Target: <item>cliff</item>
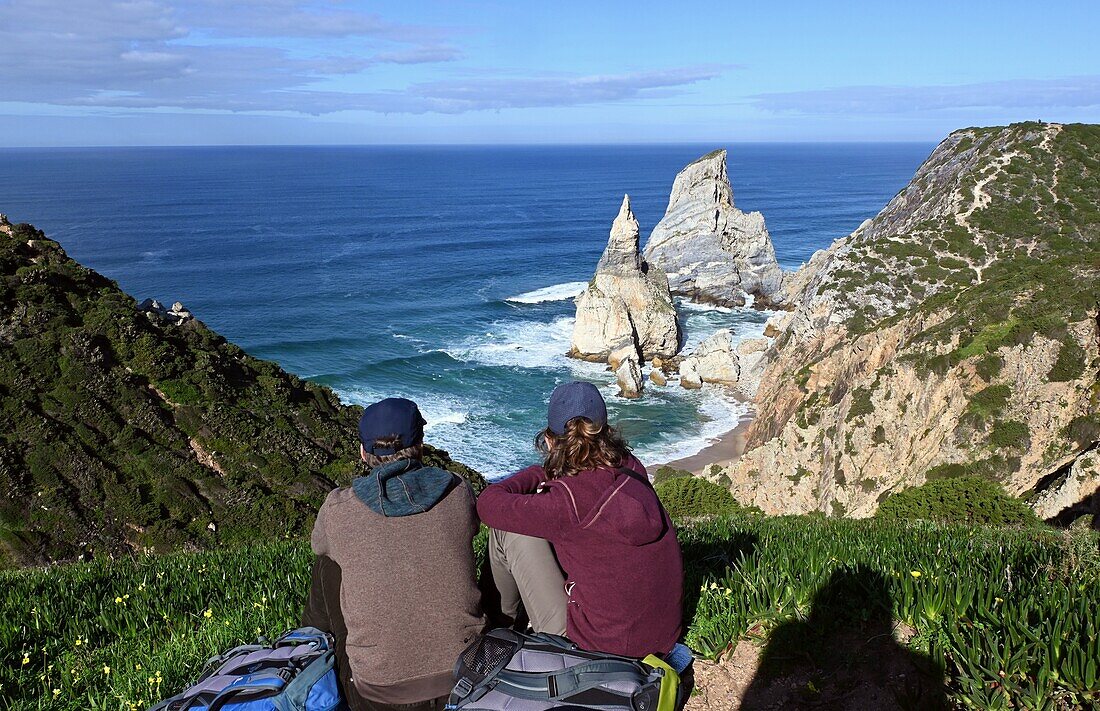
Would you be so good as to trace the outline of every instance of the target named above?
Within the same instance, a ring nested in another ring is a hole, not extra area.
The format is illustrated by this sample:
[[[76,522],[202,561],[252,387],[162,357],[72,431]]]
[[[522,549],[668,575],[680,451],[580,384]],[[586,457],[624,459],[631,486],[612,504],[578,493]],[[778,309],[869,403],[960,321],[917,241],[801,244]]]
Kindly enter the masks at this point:
[[[776,261],[773,245],[760,212],[745,213],[735,207],[727,171],[725,150],[716,150],[685,166],[675,178],[665,215],[651,233],[645,247],[645,259],[660,267],[667,273],[672,291],[695,301],[742,307],[750,297],[762,304],[769,303],[781,287],[782,274]]]
[[[666,276],[662,270],[644,261],[639,252],[639,225],[630,207],[629,196],[625,196],[611,229],[607,246],[586,289],[576,298],[577,313],[572,339],[571,356],[594,361],[606,361],[617,351],[625,347],[634,351],[643,359],[675,355],[679,348],[680,331]],[[617,356],[615,367],[624,359]]]
[[[933,152],[909,183],[877,216],[811,259],[775,297],[794,310],[777,321],[776,338],[764,355],[762,381],[754,396],[757,416],[748,433],[747,451],[740,461],[716,475],[741,500],[773,513],[820,512],[869,516],[891,492],[938,477],[978,474],[1001,482],[1010,493],[1036,498],[1046,516],[1060,503],[1095,492],[1097,477],[1081,460],[1100,441],[1100,126],[1024,123],[1001,128],[967,129],[950,134]]]
[[[205,326],[177,302],[170,310],[148,301],[140,306],[110,280],[70,259],[58,244],[28,225],[12,225],[0,216],[0,408],[0,490],[0,567],[41,563],[91,554],[207,547],[304,533],[329,489],[360,472],[356,424],[361,408],[343,405],[329,389],[291,376],[273,363],[253,358]],[[429,458],[477,481],[481,477],[433,449]]]

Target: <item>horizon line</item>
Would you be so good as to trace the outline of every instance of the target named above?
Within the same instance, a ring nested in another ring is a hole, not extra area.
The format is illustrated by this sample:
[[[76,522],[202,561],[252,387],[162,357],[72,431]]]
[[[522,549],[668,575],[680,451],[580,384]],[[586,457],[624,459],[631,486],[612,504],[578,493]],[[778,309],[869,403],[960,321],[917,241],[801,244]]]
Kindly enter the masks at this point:
[[[939,143],[942,139],[854,140],[737,140],[733,141],[711,140],[610,142],[510,142],[488,143],[469,142],[435,143],[246,143],[128,144],[19,145],[0,145],[0,150],[122,149],[169,148],[462,148],[611,147],[644,147],[712,145],[875,145],[894,144],[925,145]]]

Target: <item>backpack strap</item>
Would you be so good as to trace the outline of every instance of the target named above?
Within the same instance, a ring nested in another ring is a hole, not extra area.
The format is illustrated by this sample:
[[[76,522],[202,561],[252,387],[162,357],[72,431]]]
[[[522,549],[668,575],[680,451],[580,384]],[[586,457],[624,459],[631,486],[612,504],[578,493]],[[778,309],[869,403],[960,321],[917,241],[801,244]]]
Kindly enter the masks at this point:
[[[274,695],[284,688],[287,684],[288,679],[285,673],[263,672],[242,677],[226,687],[211,700],[207,706],[207,711],[218,711],[227,703],[250,697],[265,697]],[[199,700],[200,696],[193,696],[179,711],[187,711]]]
[[[557,672],[529,672],[504,669],[495,676],[498,684],[507,687],[507,693],[516,697],[531,700],[557,700],[595,687],[608,682],[617,681],[638,682],[645,683],[649,675],[642,671],[637,663],[624,660],[610,659],[588,661]]]

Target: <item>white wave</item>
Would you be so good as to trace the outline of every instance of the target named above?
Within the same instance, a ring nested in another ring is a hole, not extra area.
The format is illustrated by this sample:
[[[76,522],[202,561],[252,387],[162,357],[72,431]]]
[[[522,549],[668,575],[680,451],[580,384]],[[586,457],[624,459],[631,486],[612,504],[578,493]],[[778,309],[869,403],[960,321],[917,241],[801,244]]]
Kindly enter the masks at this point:
[[[691,436],[674,440],[665,439],[636,449],[636,453],[641,461],[654,468],[659,465],[692,456],[697,454],[716,442],[720,437],[736,428],[738,424],[750,411],[749,405],[735,398],[720,386],[704,385],[700,391],[684,391],[683,397],[696,397],[698,410],[706,419]]]
[[[538,289],[505,299],[505,301],[517,303],[533,304],[546,302],[559,301],[575,298],[586,288],[588,282],[569,282]]]
[[[457,345],[441,349],[457,360],[492,366],[553,369],[562,368],[584,371],[590,370],[603,371],[602,366],[570,358],[565,354],[570,350],[574,320],[573,316],[563,316],[549,323],[525,320],[511,321],[498,321],[492,325],[492,330],[480,335],[466,338]]]
[[[442,425],[460,425],[465,423],[468,418],[468,413],[464,412],[447,412],[437,416],[425,415],[427,422],[425,426],[425,430],[431,430]]]
[[[676,301],[676,306],[688,311],[699,312],[708,312],[731,313],[735,310],[733,308],[713,304],[690,301],[685,299],[680,299]]]

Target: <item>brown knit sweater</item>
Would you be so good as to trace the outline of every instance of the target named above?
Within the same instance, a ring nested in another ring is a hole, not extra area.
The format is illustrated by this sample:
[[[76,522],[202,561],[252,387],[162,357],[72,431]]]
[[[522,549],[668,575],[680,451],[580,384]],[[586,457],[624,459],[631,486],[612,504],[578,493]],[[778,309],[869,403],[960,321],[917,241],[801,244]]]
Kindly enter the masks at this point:
[[[412,703],[447,695],[453,684],[452,669],[461,651],[482,631],[486,621],[481,611],[472,544],[478,525],[473,492],[463,481],[427,511],[411,515],[385,516],[375,512],[360,500],[350,487],[332,491],[318,513],[311,540],[313,552],[333,559],[341,568],[340,605],[348,631],[346,648],[354,686],[368,700],[392,704]]]

